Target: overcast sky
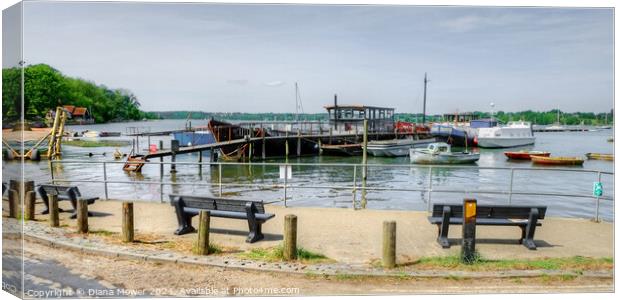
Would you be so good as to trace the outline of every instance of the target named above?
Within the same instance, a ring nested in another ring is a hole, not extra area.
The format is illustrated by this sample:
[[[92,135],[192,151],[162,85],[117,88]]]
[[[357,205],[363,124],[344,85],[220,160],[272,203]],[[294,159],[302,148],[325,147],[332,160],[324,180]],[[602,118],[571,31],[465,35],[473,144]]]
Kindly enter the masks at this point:
[[[431,113],[478,110],[490,111],[489,103],[494,101],[496,110],[512,111],[560,109],[564,111],[609,111],[613,105],[613,11],[608,9],[442,7],[384,6],[321,6],[101,3],[74,3],[26,2],[24,8],[24,59],[28,64],[47,63],[69,76],[81,77],[112,88],[125,88],[134,92],[146,110],[197,110],[227,112],[295,112],[295,82],[299,83],[302,102],[306,112],[324,112],[323,106],[333,102],[333,94],[338,93],[340,103],[355,103],[395,107],[397,112],[422,112],[423,74],[428,71],[429,80],[427,109]]]

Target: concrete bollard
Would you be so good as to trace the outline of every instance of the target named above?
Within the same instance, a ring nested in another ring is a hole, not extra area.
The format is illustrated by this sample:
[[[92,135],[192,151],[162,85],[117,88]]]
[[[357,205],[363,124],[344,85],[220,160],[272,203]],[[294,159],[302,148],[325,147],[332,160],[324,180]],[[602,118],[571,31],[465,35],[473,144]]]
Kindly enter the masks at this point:
[[[123,202],[122,207],[123,214],[122,217],[122,242],[130,243],[134,241],[134,222],[133,207],[133,203],[129,202]]]
[[[58,200],[58,196],[55,194],[50,194],[48,195],[49,205],[49,223],[51,227],[58,227],[60,226],[59,221],[59,213]]]
[[[297,259],[297,216],[290,214],[285,216],[284,229],[284,237],[283,256],[285,260],[293,260]]]
[[[35,206],[36,196],[35,191],[31,190],[26,192],[26,196],[24,200],[25,202],[25,207],[24,211],[25,217],[24,215],[25,220],[34,220],[35,218]]]
[[[77,227],[78,233],[88,233],[88,204],[86,200],[78,200],[77,203]]]
[[[383,266],[387,268],[394,268],[396,265],[396,221],[384,221],[383,224]]]
[[[198,238],[196,250],[196,254],[201,255],[209,255],[209,242],[210,220],[210,211],[204,210],[199,211],[199,221]]]

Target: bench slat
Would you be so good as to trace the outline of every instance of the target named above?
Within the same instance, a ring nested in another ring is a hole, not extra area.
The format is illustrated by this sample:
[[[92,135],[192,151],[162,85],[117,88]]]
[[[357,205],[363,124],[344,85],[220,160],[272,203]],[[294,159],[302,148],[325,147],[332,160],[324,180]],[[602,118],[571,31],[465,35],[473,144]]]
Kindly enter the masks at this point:
[[[524,226],[528,224],[528,219],[509,220],[511,219],[498,219],[476,218],[476,225],[486,225],[509,226]],[[442,224],[442,217],[428,217],[429,222],[432,224]],[[450,224],[454,224],[458,225],[463,223],[463,218],[450,218]],[[537,223],[537,226],[542,226],[542,223]]]

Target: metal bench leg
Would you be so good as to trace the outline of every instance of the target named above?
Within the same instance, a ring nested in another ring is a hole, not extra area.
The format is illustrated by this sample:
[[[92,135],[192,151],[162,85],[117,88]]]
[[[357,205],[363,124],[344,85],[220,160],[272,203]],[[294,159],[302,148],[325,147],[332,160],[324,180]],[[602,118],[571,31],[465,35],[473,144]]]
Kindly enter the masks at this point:
[[[189,233],[196,231],[191,225],[191,220],[194,215],[185,212],[184,207],[180,201],[174,201],[173,203],[174,205],[178,223],[179,227],[174,233],[176,235],[181,235]]]
[[[437,241],[442,247],[443,248],[450,248],[450,246],[448,238],[449,227],[450,221],[451,210],[449,206],[444,206],[443,210],[442,221],[439,228],[439,235]]]
[[[255,206],[251,201],[246,204],[246,210],[248,222],[249,230],[249,234],[246,240],[247,243],[253,243],[264,238],[264,236],[262,233],[262,223],[256,220],[255,215]]]
[[[528,223],[525,230],[525,235],[521,243],[526,247],[531,250],[536,250],[536,246],[534,242],[534,236],[537,223],[539,215],[538,209],[536,208],[532,208],[529,216]]]

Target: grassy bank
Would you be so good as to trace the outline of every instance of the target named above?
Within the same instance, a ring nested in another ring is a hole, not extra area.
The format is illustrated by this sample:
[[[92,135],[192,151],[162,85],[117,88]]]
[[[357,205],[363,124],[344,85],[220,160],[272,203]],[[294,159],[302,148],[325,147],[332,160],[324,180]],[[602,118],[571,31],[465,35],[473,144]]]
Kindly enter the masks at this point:
[[[283,249],[282,245],[277,247],[267,248],[268,249],[261,248],[257,248],[238,254],[239,257],[247,259],[271,262],[284,261]],[[333,261],[321,254],[312,252],[302,248],[297,248],[297,254],[298,260],[307,263],[316,263],[331,262]]]
[[[97,141],[89,140],[67,140],[62,142],[63,146],[64,145],[79,147],[119,147],[128,146],[130,143],[127,141],[105,141],[101,140]]]

